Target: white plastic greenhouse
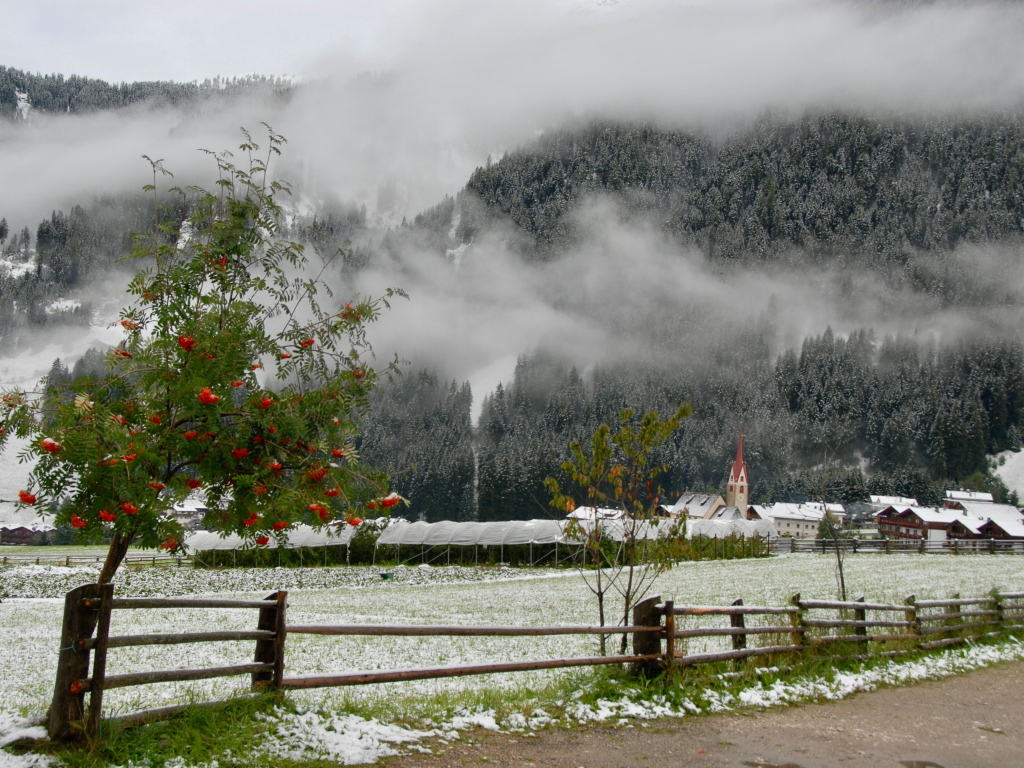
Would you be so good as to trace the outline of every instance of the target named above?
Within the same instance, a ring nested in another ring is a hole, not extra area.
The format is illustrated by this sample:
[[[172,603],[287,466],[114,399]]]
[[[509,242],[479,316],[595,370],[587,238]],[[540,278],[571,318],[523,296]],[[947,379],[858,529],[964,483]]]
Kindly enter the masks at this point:
[[[448,563],[451,547],[498,547],[503,561],[505,546],[529,546],[529,563],[533,564],[534,545],[554,546],[555,563],[559,562],[559,549],[564,546],[566,558],[581,543],[566,526],[574,525],[587,532],[598,525],[607,539],[618,541],[634,537],[639,540],[650,540],[669,535],[674,521],[667,519],[651,522],[626,519],[580,519],[572,521],[559,521],[544,519],[486,522],[410,522],[400,518],[390,521],[377,539],[374,549],[384,546],[396,546],[399,561],[402,547],[414,548],[412,555],[426,562],[427,548],[444,547]],[[770,520],[732,520],[726,521],[695,520],[687,522],[687,537],[699,536],[718,539],[732,537],[777,539],[778,533]],[[283,548],[294,549],[347,546],[355,534],[357,528],[347,525],[318,530],[306,525],[300,525],[288,531]],[[273,536],[264,548],[235,534],[198,532],[185,539],[184,548],[191,553],[259,549],[276,549],[280,546]],[[385,521],[367,521],[360,525],[381,525]],[[432,560],[441,556],[434,554]]]

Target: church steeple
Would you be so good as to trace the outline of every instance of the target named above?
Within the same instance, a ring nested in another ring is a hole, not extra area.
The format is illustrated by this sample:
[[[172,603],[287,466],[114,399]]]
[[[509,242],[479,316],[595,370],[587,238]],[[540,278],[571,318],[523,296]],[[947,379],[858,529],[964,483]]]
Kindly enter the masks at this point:
[[[740,509],[745,515],[749,500],[749,485],[747,468],[743,456],[743,432],[741,423],[736,458],[732,465],[727,489],[726,504]]]

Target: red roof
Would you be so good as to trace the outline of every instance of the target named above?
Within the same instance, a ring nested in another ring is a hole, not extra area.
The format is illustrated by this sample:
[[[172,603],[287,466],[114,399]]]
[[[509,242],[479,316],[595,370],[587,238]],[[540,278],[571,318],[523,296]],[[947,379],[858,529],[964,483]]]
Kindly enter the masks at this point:
[[[737,481],[742,476],[746,477],[748,473],[743,457],[743,433],[741,424],[740,429],[738,447],[735,461],[733,462],[730,477],[730,482]]]

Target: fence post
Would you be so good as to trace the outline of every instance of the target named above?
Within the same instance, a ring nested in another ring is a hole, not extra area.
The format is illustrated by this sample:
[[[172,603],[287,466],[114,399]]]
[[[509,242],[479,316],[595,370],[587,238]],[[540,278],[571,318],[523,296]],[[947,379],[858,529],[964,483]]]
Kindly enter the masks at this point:
[[[866,610],[862,608],[854,608],[854,620],[860,622],[866,622]],[[863,636],[867,635],[867,626],[856,626],[854,629],[854,635]],[[856,602],[865,603],[865,597],[861,596],[854,601]]]
[[[886,537],[885,542],[885,550],[886,554],[890,554],[891,551],[890,546],[890,541],[888,537]]]
[[[959,625],[963,623],[962,617],[955,617],[943,622],[949,629],[941,634],[945,635],[957,631]],[[958,613],[962,610],[962,606],[954,604],[947,607],[945,612],[952,614]],[[958,592],[952,595],[952,600],[959,600],[962,595]]]
[[[98,618],[98,610],[84,608],[84,600],[97,597],[100,590],[99,585],[87,584],[68,592],[66,596],[53,699],[47,717],[48,737],[52,740],[65,740],[77,736],[81,731],[80,725],[84,716],[84,694],[80,681],[88,677],[90,655],[88,649],[79,649],[79,643],[91,637]]]
[[[803,614],[804,610],[800,601],[800,593],[797,593],[791,597],[790,604],[798,609],[796,612],[790,613],[790,619],[792,627],[791,634],[791,645],[797,645],[806,646],[806,628],[803,622]]]
[[[738,650],[746,648],[747,644],[747,637],[745,633],[741,634],[737,633],[732,636],[732,646],[734,650]],[[739,613],[730,615],[730,621],[733,628],[745,629],[745,622],[743,613]],[[734,606],[743,606],[743,599],[737,599],[731,604]]]
[[[661,626],[661,618],[662,611],[658,608],[661,598],[660,595],[647,598],[635,604],[633,610],[633,626]],[[632,634],[633,655],[648,655],[661,653],[661,638],[658,633],[647,632]],[[633,671],[653,675],[660,671],[658,663],[654,662],[638,662],[632,665]]]
[[[665,628],[666,647],[665,656],[665,665],[667,670],[672,670],[675,665],[675,625],[674,600],[666,600],[664,604]]]
[[[108,644],[114,584],[108,583],[100,586],[99,598],[100,602],[93,659],[90,692],[90,703],[86,731],[90,736],[97,733],[101,713],[105,679],[106,660]]]
[[[911,595],[906,598],[905,603],[906,607],[905,611],[906,619],[909,622],[908,633],[914,635],[915,645],[920,639],[921,629],[917,614],[916,599],[916,595]]]
[[[1002,600],[997,587],[992,591],[992,597],[993,609],[996,613],[996,619],[1001,631],[1005,621],[1005,615]]]
[[[286,605],[287,591],[280,590],[267,596],[265,600],[274,601],[276,605],[260,608],[257,630],[275,632],[274,639],[258,639],[253,660],[258,663],[273,663],[273,670],[260,671],[252,673],[252,687],[266,690],[280,690],[283,676],[286,629]]]
[[[989,538],[989,554],[996,554],[996,542],[994,538]]]

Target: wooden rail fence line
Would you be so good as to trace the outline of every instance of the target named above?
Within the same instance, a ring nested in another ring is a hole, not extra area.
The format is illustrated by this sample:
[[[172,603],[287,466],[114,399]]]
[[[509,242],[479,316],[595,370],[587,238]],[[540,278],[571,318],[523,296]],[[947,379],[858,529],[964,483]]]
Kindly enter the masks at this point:
[[[79,564],[95,564],[102,563],[107,555],[62,555],[58,554],[50,555],[41,554],[31,555],[15,555],[5,554],[0,557],[0,564],[7,565],[23,563],[39,565],[44,564],[61,564],[67,567]],[[127,555],[122,562],[126,565],[175,565],[179,567],[186,563],[191,563],[191,557],[186,555],[159,554],[155,555]]]
[[[281,589],[260,600],[165,598],[115,598],[113,584],[82,586],[67,593],[54,693],[47,724],[50,739],[65,739],[96,732],[101,715],[104,691],[131,686],[247,675],[255,692],[381,683],[509,672],[617,664],[652,673],[761,656],[828,652],[832,657],[859,658],[895,655],[956,644],[1024,629],[1024,592],[995,592],[985,597],[918,600],[912,595],[901,604],[856,601],[803,600],[798,593],[784,606],[750,606],[739,599],[727,606],[681,605],[654,596],[635,605],[632,625],[611,627],[581,626],[532,627],[506,626],[287,624],[287,593]],[[285,649],[287,634],[332,636],[487,637],[590,635],[631,635],[632,654],[488,663],[428,668],[341,672],[321,675],[285,676]],[[135,672],[113,675],[105,673],[110,649],[143,646],[255,640],[253,661],[220,667]],[[113,610],[176,609],[257,610],[256,629],[110,636],[110,626]],[[157,708],[109,718],[122,723],[140,723],[174,714],[190,704]],[[730,647],[724,651],[698,647],[688,654],[687,644],[699,639],[727,639]],[[725,621],[729,626],[685,626],[686,622]],[[861,654],[849,653],[860,644]]]
[[[839,539],[838,544],[843,552],[863,554],[872,553],[969,554],[1024,554],[1024,540],[998,539],[958,539],[936,540],[912,539]],[[804,538],[784,536],[771,540],[769,547],[771,553],[829,553],[835,551],[836,543],[828,539]]]

